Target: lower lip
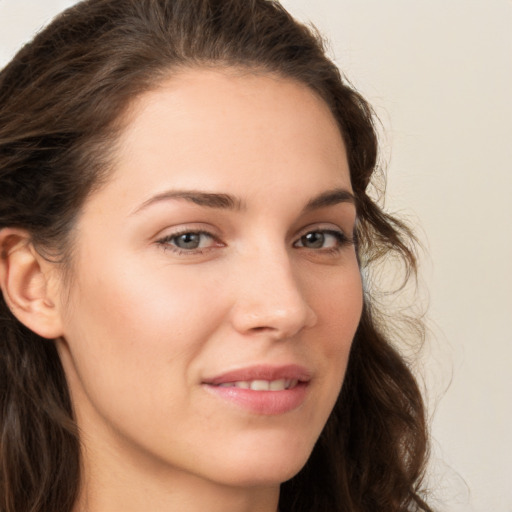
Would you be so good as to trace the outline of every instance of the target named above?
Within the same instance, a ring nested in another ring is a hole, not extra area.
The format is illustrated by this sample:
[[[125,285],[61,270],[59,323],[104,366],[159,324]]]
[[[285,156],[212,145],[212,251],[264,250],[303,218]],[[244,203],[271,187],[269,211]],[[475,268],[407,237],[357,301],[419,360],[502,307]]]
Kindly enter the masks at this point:
[[[292,389],[277,391],[256,391],[247,389],[232,387],[224,387],[209,385],[205,385],[206,389],[222,399],[250,412],[263,415],[280,415],[291,411],[299,407],[305,401],[308,383],[300,383]]]

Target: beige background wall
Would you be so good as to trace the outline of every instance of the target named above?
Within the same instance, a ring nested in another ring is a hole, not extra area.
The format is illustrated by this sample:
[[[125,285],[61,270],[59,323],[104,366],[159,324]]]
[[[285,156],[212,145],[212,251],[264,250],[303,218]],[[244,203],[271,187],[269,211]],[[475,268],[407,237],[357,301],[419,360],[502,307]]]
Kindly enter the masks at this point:
[[[434,454],[431,481],[441,511],[512,512],[512,337],[510,325],[512,316],[512,98],[512,2],[508,0],[432,0],[421,2],[406,0],[285,0],[284,4],[298,17],[311,20],[330,38],[333,54],[342,69],[373,103],[386,128],[385,152],[389,158],[388,208],[405,214],[416,224],[430,255],[423,260],[423,277],[430,291],[429,323],[431,331],[425,353],[425,372],[431,403],[438,406],[433,422]],[[62,0],[0,0],[0,65],[5,63],[17,47],[56,12],[74,2]]]

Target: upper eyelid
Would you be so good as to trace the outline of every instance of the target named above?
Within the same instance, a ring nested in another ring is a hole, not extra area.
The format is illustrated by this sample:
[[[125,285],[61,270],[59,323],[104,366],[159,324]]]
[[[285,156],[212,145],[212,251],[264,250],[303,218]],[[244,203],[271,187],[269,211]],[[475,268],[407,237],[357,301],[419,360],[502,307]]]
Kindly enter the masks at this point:
[[[302,241],[302,240],[307,234],[314,233],[323,233],[324,235],[328,235],[332,236],[337,239],[338,243],[343,243],[344,241],[348,242],[352,240],[352,237],[346,235],[343,230],[335,229],[311,229],[306,231],[301,235],[296,238],[293,243],[294,246]],[[302,247],[301,245],[297,247]]]
[[[345,235],[345,236],[349,237],[350,235],[346,230],[336,224],[329,222],[323,222],[325,223],[319,222],[321,223],[314,223],[304,227],[300,229],[294,237],[298,237],[299,238],[311,232],[338,232]]]
[[[210,232],[205,230],[201,230],[185,229],[185,230],[173,232],[156,238],[157,243],[167,242],[186,234],[193,234],[204,235],[208,237],[215,242],[221,242],[220,238],[214,234]]]
[[[210,232],[203,230],[198,230],[186,229],[181,231],[177,231],[157,238],[155,244],[165,251],[167,251],[182,256],[188,256],[190,257],[200,255],[225,245],[220,239]],[[206,247],[186,248],[179,247],[176,243],[173,243],[174,240],[185,234],[194,234],[205,235],[210,239]]]
[[[210,236],[214,238],[221,238],[221,236],[218,232],[218,230],[211,227],[206,227],[204,223],[195,223],[186,223],[175,226],[168,226],[164,229],[160,229],[158,233],[151,238],[158,240],[166,238],[170,238],[182,235],[188,233],[201,233]]]
[[[164,238],[171,238],[178,237],[184,234],[203,234],[212,237],[212,238],[216,236],[216,235],[209,231],[204,229],[184,229],[179,231],[171,232],[161,237]]]

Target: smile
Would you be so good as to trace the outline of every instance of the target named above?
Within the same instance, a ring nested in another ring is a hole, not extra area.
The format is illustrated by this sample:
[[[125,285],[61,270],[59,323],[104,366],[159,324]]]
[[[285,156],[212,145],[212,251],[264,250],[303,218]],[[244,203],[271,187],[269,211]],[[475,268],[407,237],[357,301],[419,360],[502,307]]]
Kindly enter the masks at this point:
[[[258,365],[227,372],[212,378],[205,379],[202,384],[205,390],[232,407],[253,414],[268,416],[278,416],[292,411],[298,408],[303,404],[310,392],[311,373],[307,368],[293,364],[281,366]]]
[[[279,391],[288,390],[294,388],[298,385],[298,379],[280,379],[271,381],[265,380],[239,381],[222,383],[217,386],[227,388],[235,387],[233,388],[248,389],[255,391]]]

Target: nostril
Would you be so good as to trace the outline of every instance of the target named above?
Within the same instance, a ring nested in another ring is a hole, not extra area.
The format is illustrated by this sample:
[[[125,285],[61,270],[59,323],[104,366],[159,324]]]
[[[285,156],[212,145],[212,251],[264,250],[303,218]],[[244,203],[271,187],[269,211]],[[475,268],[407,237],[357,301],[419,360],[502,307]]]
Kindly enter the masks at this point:
[[[260,327],[253,327],[251,330],[251,331],[256,332],[263,332],[267,330],[271,330],[273,328],[267,327],[262,326]]]

